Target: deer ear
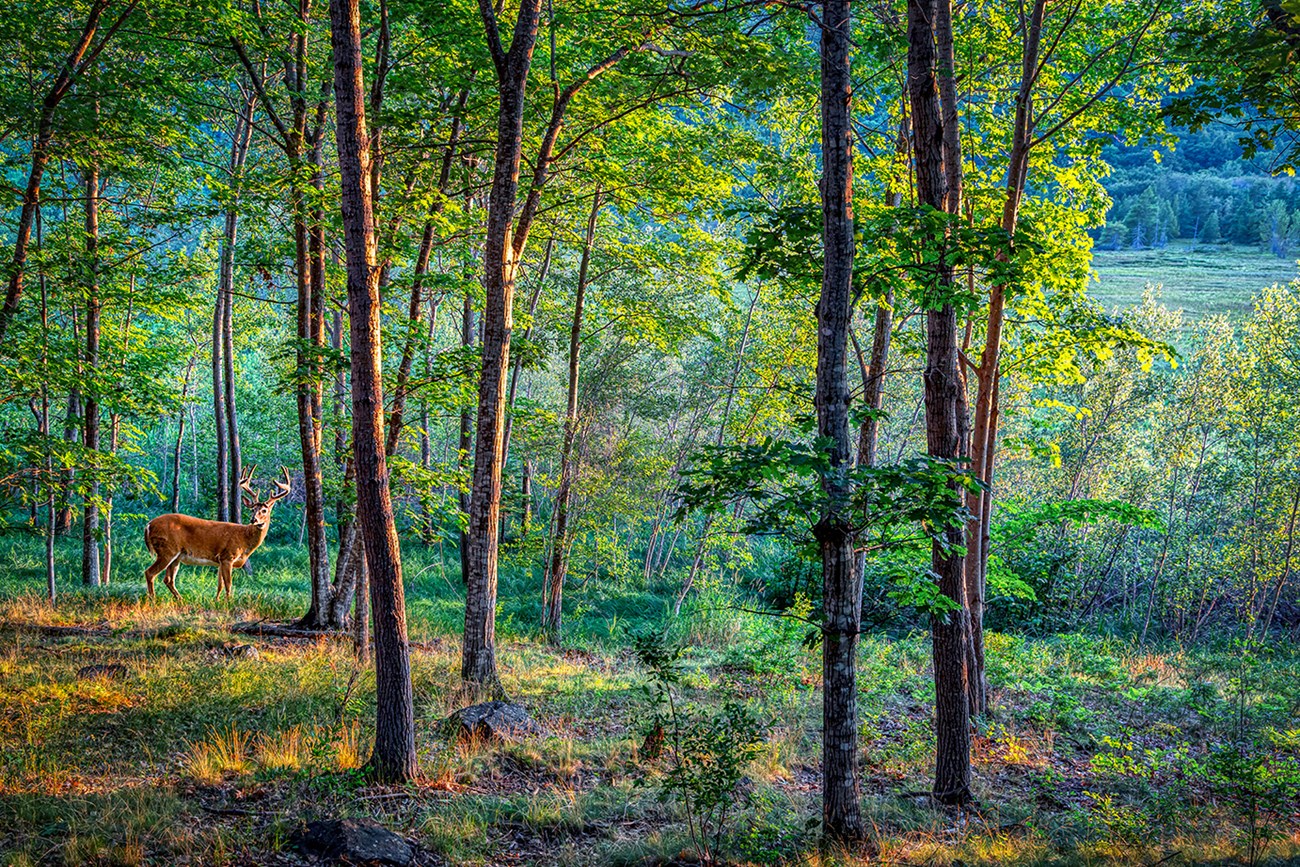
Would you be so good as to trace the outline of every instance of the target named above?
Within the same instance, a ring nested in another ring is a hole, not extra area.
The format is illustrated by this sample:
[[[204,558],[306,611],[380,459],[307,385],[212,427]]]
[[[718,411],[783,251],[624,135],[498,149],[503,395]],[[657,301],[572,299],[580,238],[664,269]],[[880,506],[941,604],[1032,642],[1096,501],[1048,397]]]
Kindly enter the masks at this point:
[[[253,508],[256,504],[249,496],[245,495],[241,497],[243,503],[246,508]]]

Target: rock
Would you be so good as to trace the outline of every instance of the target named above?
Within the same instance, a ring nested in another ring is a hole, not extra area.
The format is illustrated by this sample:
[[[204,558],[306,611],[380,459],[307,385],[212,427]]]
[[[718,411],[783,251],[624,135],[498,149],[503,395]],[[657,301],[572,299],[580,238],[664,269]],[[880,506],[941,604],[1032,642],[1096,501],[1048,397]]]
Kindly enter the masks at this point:
[[[523,707],[504,701],[495,700],[470,706],[455,712],[448,717],[448,723],[456,729],[457,737],[462,740],[483,740],[518,741],[528,737],[544,735],[544,731]]]
[[[128,673],[127,667],[120,664],[96,664],[85,666],[78,670],[77,677],[83,680],[98,678],[117,680],[124,679]]]
[[[368,865],[375,867],[407,867],[415,860],[415,851],[405,839],[369,819],[331,819],[310,822],[294,835],[294,842],[302,851],[319,856],[337,864]]]

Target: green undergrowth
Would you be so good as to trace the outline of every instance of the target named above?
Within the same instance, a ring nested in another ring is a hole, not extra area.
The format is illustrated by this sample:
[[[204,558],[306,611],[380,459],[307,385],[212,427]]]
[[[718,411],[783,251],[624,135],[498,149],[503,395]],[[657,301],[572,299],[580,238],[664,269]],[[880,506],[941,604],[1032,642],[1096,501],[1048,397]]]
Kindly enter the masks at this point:
[[[859,656],[862,788],[871,841],[860,853],[821,851],[818,840],[819,650],[805,645],[806,623],[742,612],[731,599],[706,593],[668,623],[671,588],[633,588],[624,600],[611,590],[575,588],[566,649],[551,649],[535,636],[536,580],[515,570],[502,575],[500,662],[505,689],[543,724],[548,736],[513,745],[456,744],[439,722],[459,705],[459,580],[426,551],[405,552],[421,782],[401,789],[375,787],[364,776],[374,709],[373,673],[356,665],[345,637],[295,641],[250,638],[229,631],[236,621],[291,618],[305,608],[299,552],[285,545],[259,552],[252,575],[236,575],[234,602],[212,605],[213,574],[196,568],[181,571],[182,604],[142,602],[138,555],[122,552],[115,585],[92,592],[67,584],[53,609],[41,597],[41,564],[22,543],[0,539],[0,859],[0,864],[260,864],[289,852],[292,833],[305,819],[337,815],[373,816],[450,864],[665,864],[695,852],[690,811],[706,803],[725,806],[715,851],[732,864],[835,864],[874,863],[941,864],[1285,864],[1300,858],[1300,657],[1291,646],[1141,647],[1130,640],[1074,634],[1035,638],[993,633],[987,639],[993,705],[974,737],[976,808],[959,816],[925,799],[934,745],[927,635],[864,635]],[[652,677],[633,651],[633,637],[668,622],[663,646],[677,649],[671,684],[676,722],[668,721]],[[758,725],[734,784],[714,790],[708,758],[734,746],[715,727],[725,719]],[[89,665],[119,665],[121,677],[88,676]],[[654,720],[667,726],[665,741],[655,744]]]

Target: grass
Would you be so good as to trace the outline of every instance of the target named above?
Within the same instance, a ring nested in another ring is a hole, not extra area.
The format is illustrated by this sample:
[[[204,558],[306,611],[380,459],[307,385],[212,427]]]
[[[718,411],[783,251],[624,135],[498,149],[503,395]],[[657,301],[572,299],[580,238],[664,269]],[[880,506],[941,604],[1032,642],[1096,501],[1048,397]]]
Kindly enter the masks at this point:
[[[1108,307],[1122,307],[1139,303],[1146,283],[1162,284],[1162,302],[1172,309],[1183,309],[1187,321],[1193,322],[1209,315],[1241,313],[1247,309],[1253,296],[1263,288],[1277,282],[1287,282],[1299,276],[1295,260],[1280,258],[1256,247],[1227,244],[1198,244],[1178,240],[1161,249],[1094,251],[1093,267],[1100,279],[1090,287],[1090,293]]]
[[[294,616],[306,606],[302,551],[284,544],[258,553],[253,576],[236,575],[233,604],[211,604],[212,572],[183,569],[184,604],[141,602],[140,557],[124,549],[116,586],[88,593],[68,584],[54,609],[40,599],[39,541],[8,536],[0,548],[0,705],[0,864],[248,864],[293,857],[288,840],[302,821],[321,816],[372,816],[450,864],[667,865],[688,845],[681,809],[657,798],[667,761],[640,754],[648,720],[647,682],[613,621],[636,620],[614,587],[574,588],[573,603],[588,612],[569,626],[576,647],[557,652],[534,638],[535,580],[516,570],[504,576],[499,652],[505,687],[551,734],[516,745],[460,744],[447,740],[439,721],[456,706],[460,590],[429,551],[406,551],[421,783],[405,790],[374,787],[360,773],[373,733],[374,674],[356,667],[347,640],[258,640],[258,657],[232,658],[220,652],[235,620]],[[931,769],[933,692],[926,637],[868,635],[861,648],[862,789],[876,863],[998,865],[1197,864],[1300,863],[1300,780],[1300,656],[1293,647],[1245,655],[1234,648],[1140,648],[1112,638],[988,636],[994,708],[978,726],[974,750],[978,810],[960,816],[925,801]],[[785,623],[718,608],[715,600],[686,616],[674,631],[689,643],[681,698],[703,710],[743,700],[765,721],[765,743],[748,768],[725,848],[733,864],[864,865],[862,853],[820,852],[809,822],[818,806],[819,654]],[[648,620],[658,616],[668,588],[632,588]],[[82,666],[124,664],[126,677],[80,679]],[[84,632],[41,630],[54,625],[84,627]],[[70,542],[61,562],[77,561]]]

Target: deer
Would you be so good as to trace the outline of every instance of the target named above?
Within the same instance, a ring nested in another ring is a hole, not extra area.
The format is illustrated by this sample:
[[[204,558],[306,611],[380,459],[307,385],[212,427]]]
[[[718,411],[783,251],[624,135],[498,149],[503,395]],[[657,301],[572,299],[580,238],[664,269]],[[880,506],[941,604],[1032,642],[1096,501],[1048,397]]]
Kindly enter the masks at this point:
[[[275,482],[276,489],[267,499],[261,499],[251,486],[256,466],[252,465],[241,474],[240,486],[242,501],[251,512],[251,521],[247,524],[207,520],[183,514],[172,513],[153,518],[146,527],[144,539],[146,547],[156,560],[145,570],[148,598],[155,598],[154,578],[161,572],[166,586],[177,602],[182,600],[175,586],[175,579],[181,564],[218,566],[218,581],[216,600],[220,600],[223,589],[228,602],[231,597],[232,570],[243,567],[251,554],[260,547],[266,538],[274,505],[291,491],[289,471],[282,467],[284,480]]]

